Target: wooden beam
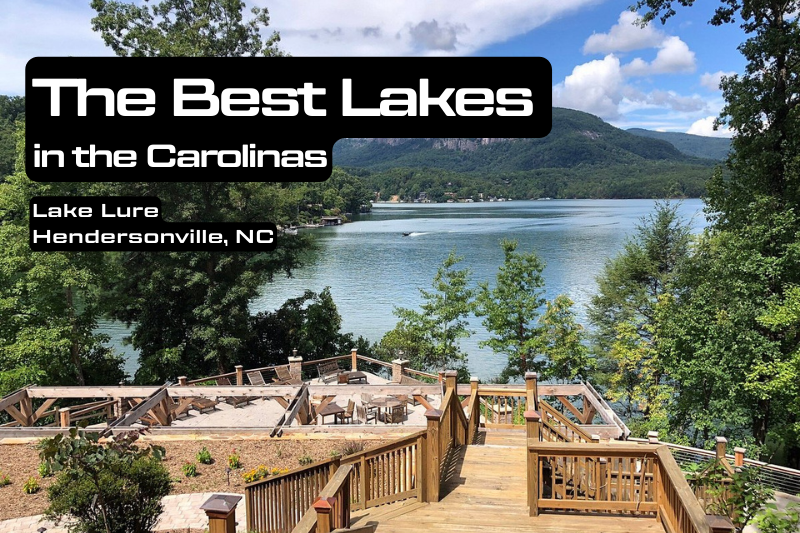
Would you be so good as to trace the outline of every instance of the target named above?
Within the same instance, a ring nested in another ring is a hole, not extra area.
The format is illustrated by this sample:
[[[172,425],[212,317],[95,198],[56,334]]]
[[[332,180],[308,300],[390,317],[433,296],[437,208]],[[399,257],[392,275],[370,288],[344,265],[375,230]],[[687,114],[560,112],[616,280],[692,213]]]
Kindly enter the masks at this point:
[[[427,409],[425,410],[430,410],[434,409],[431,405],[423,395],[413,395],[414,399],[421,404]]]
[[[22,415],[26,421],[24,424],[26,426],[32,426],[34,421],[33,416],[34,413],[32,403],[32,399],[28,395],[26,390],[25,393],[20,400],[20,411]]]
[[[575,407],[567,397],[563,395],[557,395],[556,398],[576,417],[580,422],[583,417],[583,413]]]
[[[44,403],[38,408],[34,414],[34,422],[38,420],[43,417],[43,416],[53,404],[57,402],[59,399],[54,399],[46,399]]]
[[[147,397],[158,391],[160,387],[136,386],[110,386],[40,387],[28,388],[28,395],[33,398],[97,398],[101,399],[124,398],[138,398]],[[273,385],[269,386],[176,386],[167,388],[171,397],[247,396],[272,398],[277,397],[294,397],[301,386],[295,385]],[[441,395],[441,387],[436,385],[362,384],[346,384],[339,385],[307,384],[312,395],[357,395],[363,392],[374,396],[385,395]]]
[[[20,389],[0,399],[0,410],[4,410],[10,405],[12,406],[20,402],[24,397],[28,396],[27,389]]]
[[[588,402],[584,402],[583,413],[582,420],[581,418],[581,423],[585,425],[589,425],[591,424],[596,413],[596,408]]]
[[[27,419],[17,408],[12,405],[7,405],[5,408],[6,411],[15,421],[23,426],[28,426],[31,424],[27,424]]]
[[[168,392],[166,388],[163,387],[157,390],[151,396],[140,403],[133,409],[127,413],[113,424],[116,427],[123,427],[130,426],[142,417],[146,415],[153,407],[158,405],[164,398],[168,396]]]

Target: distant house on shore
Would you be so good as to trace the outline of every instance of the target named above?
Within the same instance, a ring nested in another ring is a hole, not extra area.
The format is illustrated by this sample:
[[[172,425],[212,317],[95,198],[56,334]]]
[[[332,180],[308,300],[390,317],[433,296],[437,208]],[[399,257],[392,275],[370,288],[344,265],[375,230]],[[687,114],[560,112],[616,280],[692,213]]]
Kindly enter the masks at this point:
[[[338,216],[321,216],[321,222],[323,226],[337,226],[342,224],[342,218]]]

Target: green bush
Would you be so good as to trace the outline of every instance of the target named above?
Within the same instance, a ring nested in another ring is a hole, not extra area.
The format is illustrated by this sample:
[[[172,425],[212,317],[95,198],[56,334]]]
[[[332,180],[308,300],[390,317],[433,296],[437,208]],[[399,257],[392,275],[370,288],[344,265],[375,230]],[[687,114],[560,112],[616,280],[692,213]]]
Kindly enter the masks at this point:
[[[10,479],[7,475],[0,472],[0,487],[1,487],[12,484]]]
[[[197,453],[196,458],[199,463],[208,465],[213,463],[213,459],[210,453],[205,446]]]
[[[40,486],[38,482],[34,477],[30,477],[23,485],[23,492],[26,494],[35,494],[40,490]]]
[[[161,499],[169,493],[171,486],[170,474],[161,461],[165,450],[159,446],[138,447],[134,444],[139,435],[138,431],[116,435],[113,441],[100,445],[98,433],[88,433],[73,427],[68,435],[58,435],[46,441],[40,454],[57,475],[55,482],[48,488],[49,506],[45,512],[46,518],[58,522],[68,517],[73,521],[70,526],[71,533],[149,533],[153,529],[162,510]]]
[[[768,504],[762,513],[755,517],[755,523],[761,533],[795,533],[800,531],[800,505],[789,505],[784,512],[778,511],[776,504]]]
[[[299,464],[304,466],[313,463],[313,458],[308,455],[304,455],[299,458]]]
[[[39,476],[43,478],[49,477],[53,475],[52,469],[51,469],[49,464],[47,462],[43,462],[39,464],[38,470]]]
[[[242,467],[240,455],[234,448],[231,453],[228,457],[228,466],[232,469],[237,469]]]
[[[183,472],[186,477],[195,477],[198,475],[197,470],[197,464],[188,462],[181,467]]]

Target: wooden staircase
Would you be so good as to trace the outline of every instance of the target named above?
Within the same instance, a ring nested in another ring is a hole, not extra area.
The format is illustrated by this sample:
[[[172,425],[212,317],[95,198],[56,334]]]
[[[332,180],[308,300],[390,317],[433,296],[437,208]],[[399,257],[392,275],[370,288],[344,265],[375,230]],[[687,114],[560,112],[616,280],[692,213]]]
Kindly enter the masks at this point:
[[[377,522],[377,533],[405,533],[431,531],[521,532],[576,533],[601,532],[612,533],[635,532],[664,532],[663,528],[655,519],[612,516],[548,514],[532,517],[528,514],[526,479],[526,439],[524,430],[480,430],[476,445],[462,446],[454,456],[453,464],[448,466],[446,476],[442,479],[441,500],[436,503],[419,503],[413,500],[352,512],[351,516],[353,529]]]

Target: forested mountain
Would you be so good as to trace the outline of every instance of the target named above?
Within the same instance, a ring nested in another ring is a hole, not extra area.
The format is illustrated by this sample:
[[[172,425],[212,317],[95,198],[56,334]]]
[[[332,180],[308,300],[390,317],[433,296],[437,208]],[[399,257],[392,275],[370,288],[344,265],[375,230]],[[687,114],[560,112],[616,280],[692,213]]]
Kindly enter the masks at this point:
[[[643,137],[667,141],[685,155],[722,161],[726,158],[731,147],[731,140],[727,138],[717,138],[674,132],[660,132],[637,128],[625,130],[632,134]]]
[[[449,199],[487,199],[492,196],[522,199],[543,197],[574,198],[620,198],[695,197],[701,195],[715,161],[686,156],[667,141],[637,136],[612,126],[592,114],[554,107],[552,132],[542,139],[526,138],[351,138],[338,141],[333,150],[333,163],[357,173],[385,200],[397,194],[403,200],[426,199],[443,202]]]

